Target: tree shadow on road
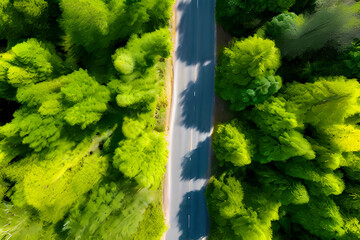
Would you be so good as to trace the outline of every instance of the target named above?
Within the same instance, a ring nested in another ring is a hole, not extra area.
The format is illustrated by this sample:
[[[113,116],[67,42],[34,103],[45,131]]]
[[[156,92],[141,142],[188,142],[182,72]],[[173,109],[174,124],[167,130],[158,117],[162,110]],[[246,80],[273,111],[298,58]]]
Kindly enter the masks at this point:
[[[208,99],[214,99],[213,87],[214,83],[213,77],[214,71],[214,63],[210,62],[209,64],[203,65],[200,66],[198,75],[194,82],[189,82],[187,88],[182,92],[180,96],[181,100],[181,124],[187,128],[193,128],[201,132],[210,132],[212,123],[211,121],[213,113],[213,103],[208,101]]]
[[[193,65],[197,63],[203,63],[214,58],[214,38],[210,38],[211,34],[214,34],[214,29],[210,29],[216,25],[213,19],[210,23],[204,15],[205,14],[210,14],[206,12],[200,12],[207,8],[200,6],[206,4],[214,4],[210,1],[214,0],[193,0],[186,2],[180,2],[177,6],[177,8],[182,14],[180,18],[179,23],[177,26],[178,36],[178,46],[176,50],[176,54],[177,58],[184,62],[188,65]],[[212,17],[215,13],[210,13]],[[197,31],[197,29],[201,29],[201,32]],[[200,4],[198,9],[197,4]]]
[[[205,186],[203,188],[197,191],[193,191],[189,192],[184,196],[180,206],[179,213],[177,214],[179,227],[181,233],[180,240],[198,240],[208,235],[209,229],[209,220],[205,196]],[[195,212],[190,212],[190,209],[197,211]],[[204,213],[206,216],[206,218],[203,218]],[[204,223],[203,219],[207,219]]]
[[[195,179],[193,180],[202,179],[206,179],[209,177],[207,176],[209,164],[208,163],[209,159],[208,158],[210,155],[210,147],[211,141],[210,137],[208,137],[203,141],[198,143],[197,147],[193,150],[187,154],[185,156],[181,164],[182,168],[181,179],[184,180],[188,180]]]

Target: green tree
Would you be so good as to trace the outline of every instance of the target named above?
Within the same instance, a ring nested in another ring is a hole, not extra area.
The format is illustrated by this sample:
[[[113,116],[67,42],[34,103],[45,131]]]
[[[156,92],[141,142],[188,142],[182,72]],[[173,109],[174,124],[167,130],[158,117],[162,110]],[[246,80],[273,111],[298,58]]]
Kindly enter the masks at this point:
[[[229,0],[225,0],[221,1],[216,1],[216,18],[217,22],[221,25],[228,31],[238,36],[242,34],[244,31],[254,29],[259,26],[262,16],[268,14],[269,12],[272,14],[276,13],[280,13],[287,10],[295,4],[295,0],[283,0],[279,1],[275,0],[244,0],[246,1],[237,0],[233,1]]]
[[[9,41],[15,41],[24,38],[40,36],[44,38],[53,40],[59,38],[56,36],[58,28],[55,18],[60,14],[55,0],[16,0],[12,1],[8,0],[0,0],[0,39],[6,39]]]
[[[163,29],[142,35],[141,38],[135,36],[131,38],[125,48],[119,48],[112,57],[115,69],[116,69],[119,75],[119,79],[112,80],[108,85],[111,90],[117,94],[116,98],[117,104],[121,107],[128,107],[136,109],[144,109],[151,110],[154,106],[155,101],[161,90],[161,86],[157,78],[157,74],[155,64],[160,56],[164,58],[169,57],[171,46],[171,42],[169,39],[169,31],[166,29]]]
[[[225,48],[216,71],[216,77],[215,90],[222,98],[231,102],[231,110],[242,110],[248,106],[264,102],[270,96],[277,92],[282,87],[282,82],[280,76],[274,76],[276,71],[280,66],[280,53],[273,41],[267,39],[263,39],[255,35],[242,41],[235,41],[230,48]]]
[[[271,226],[271,222],[278,219],[278,210],[280,204],[269,199],[261,193],[253,196],[254,198],[245,204],[244,194],[244,190],[240,182],[233,177],[227,177],[223,175],[218,179],[212,177],[206,192],[208,203],[207,201],[210,216],[212,221],[210,231],[210,237],[213,239],[234,239],[239,238],[248,240],[253,239],[270,240],[272,235]],[[248,191],[254,191],[254,189],[250,190]]]
[[[155,189],[159,187],[162,177],[165,172],[165,164],[167,161],[167,144],[162,133],[148,132],[135,139],[129,139],[119,142],[119,146],[115,151],[113,162],[114,167],[119,169],[124,175],[130,178],[134,178],[138,184],[144,187],[151,187]]]
[[[163,26],[169,20],[170,14],[169,7],[172,5],[170,0],[156,1],[152,0],[128,1],[124,0],[109,0],[111,1],[99,0],[94,1],[90,0],[73,1],[69,0],[61,0],[60,5],[63,12],[60,23],[62,28],[69,37],[71,43],[84,47],[88,52],[92,52],[113,46],[116,41],[125,40],[133,34],[141,33],[143,25],[147,28],[150,28],[150,25],[145,25],[148,21],[151,25],[151,29],[156,29]],[[153,11],[157,11],[155,15]]]
[[[251,163],[251,146],[245,135],[243,132],[242,127],[237,120],[235,120],[230,123],[222,124],[217,126],[213,139],[213,147],[215,154],[216,158],[220,161],[220,165],[224,165],[225,162],[231,162],[235,166],[240,167]]]
[[[280,49],[283,56],[293,58],[301,55],[308,51],[316,51],[328,45],[330,45],[343,50],[343,48],[351,44],[352,40],[360,36],[356,30],[360,20],[357,13],[360,4],[348,5],[342,1],[338,1],[338,3],[320,6],[314,14],[296,17],[296,15],[292,13],[288,13],[282,14],[276,17],[266,26],[267,30],[265,30],[269,37],[275,40],[276,44]]]

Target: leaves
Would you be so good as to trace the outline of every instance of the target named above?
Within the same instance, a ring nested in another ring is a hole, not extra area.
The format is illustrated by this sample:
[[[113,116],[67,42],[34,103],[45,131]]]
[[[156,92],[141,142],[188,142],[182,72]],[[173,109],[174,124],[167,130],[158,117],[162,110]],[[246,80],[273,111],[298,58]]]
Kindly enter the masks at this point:
[[[230,123],[225,124],[217,126],[214,137],[213,142],[213,146],[215,154],[218,160],[223,161],[219,164],[223,165],[226,161],[231,163],[235,166],[240,167],[251,163],[251,147],[249,141],[247,141],[243,132],[242,127],[239,122],[234,120]]]
[[[215,87],[216,92],[224,99],[231,101],[231,109],[238,111],[242,110],[248,106],[263,102],[269,97],[278,91],[282,85],[282,79],[278,76],[274,76],[275,72],[280,66],[280,53],[271,40],[261,38],[255,35],[244,40],[235,42],[230,48],[225,48],[218,67],[217,68]]]
[[[79,1],[55,0],[0,0],[0,103],[5,110],[0,122],[0,238],[13,239],[138,239],[162,236],[166,229],[160,199],[160,186],[167,160],[167,145],[159,115],[165,112],[167,103],[164,91],[165,73],[165,58],[169,57],[172,44],[168,28],[173,1],[169,0],[157,1],[152,0],[130,1],[117,0]],[[139,168],[129,171],[133,165]]]
[[[119,147],[115,150],[114,163],[113,161],[114,166],[124,173],[125,176],[135,179],[140,186],[156,189],[160,184],[162,177],[165,172],[165,164],[167,160],[167,144],[162,134],[152,132],[148,132],[135,139],[130,139],[120,142]],[[155,161],[152,159],[158,159]]]

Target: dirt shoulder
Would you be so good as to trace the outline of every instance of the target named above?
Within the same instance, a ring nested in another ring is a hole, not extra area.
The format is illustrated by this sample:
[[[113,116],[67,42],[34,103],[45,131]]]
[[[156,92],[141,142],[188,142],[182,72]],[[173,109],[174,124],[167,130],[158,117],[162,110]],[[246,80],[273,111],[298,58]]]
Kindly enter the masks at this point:
[[[228,121],[232,119],[234,117],[232,111],[228,108],[229,104],[222,100],[219,96],[215,95],[214,112],[214,123]],[[232,39],[231,35],[224,30],[220,25],[216,25],[217,43],[217,57],[221,51],[222,51],[224,47],[227,47]]]
[[[166,68],[165,75],[166,79],[165,84],[165,88],[167,99],[168,104],[167,105],[167,113],[165,129],[166,139],[169,145],[170,120],[172,105],[173,88],[174,80],[174,68],[173,66],[175,58],[175,45],[176,23],[176,17],[175,4],[174,2],[172,18],[170,22],[170,26],[169,28],[171,32],[171,36],[173,44],[173,47],[170,58],[166,60]],[[168,194],[167,196],[168,188],[167,182],[168,176],[168,172],[167,169],[165,175],[163,179],[163,184],[162,193],[163,191],[162,206],[164,215],[167,225],[169,225],[169,211]],[[165,233],[161,240],[165,240],[166,233]],[[165,168],[168,169],[168,163]],[[167,160],[170,161],[170,159]]]

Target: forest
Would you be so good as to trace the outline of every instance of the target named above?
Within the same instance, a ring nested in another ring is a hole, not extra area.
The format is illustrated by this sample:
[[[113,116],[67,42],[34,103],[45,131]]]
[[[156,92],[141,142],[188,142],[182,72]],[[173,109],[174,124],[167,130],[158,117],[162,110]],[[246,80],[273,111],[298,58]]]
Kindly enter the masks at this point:
[[[85,239],[159,240],[167,228],[162,211],[162,185],[168,153],[165,132],[167,100],[166,89],[166,78],[172,47],[169,25],[174,0],[0,0],[0,235],[0,239],[19,240]]]
[[[225,102],[233,118],[216,124],[213,137],[213,148],[216,158],[206,195],[210,219],[210,239],[215,240],[333,240],[360,240],[360,49],[360,2],[347,0],[223,0],[216,2],[216,20],[232,37],[231,43],[219,50],[218,63],[216,70],[215,91]]]

